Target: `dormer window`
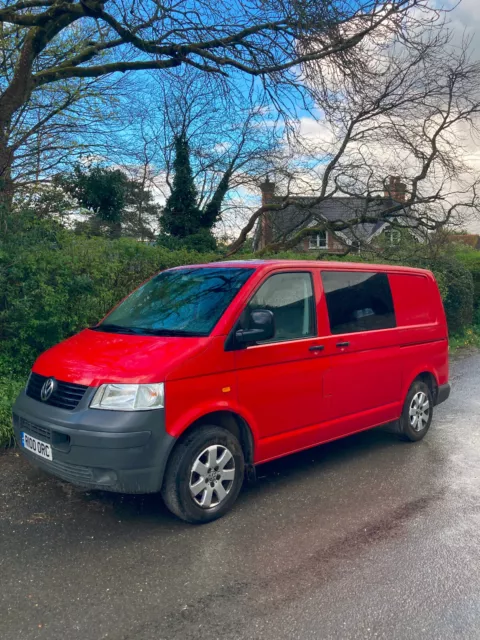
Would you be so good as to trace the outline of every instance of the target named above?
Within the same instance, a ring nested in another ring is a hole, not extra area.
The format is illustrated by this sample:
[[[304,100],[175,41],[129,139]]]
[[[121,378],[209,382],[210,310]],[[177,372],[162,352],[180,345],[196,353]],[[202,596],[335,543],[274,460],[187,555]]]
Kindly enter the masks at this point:
[[[401,238],[401,234],[400,230],[396,229],[387,229],[383,232],[387,245],[390,246],[395,246],[400,244]]]
[[[326,231],[321,231],[315,234],[314,234],[309,237],[309,250],[328,249],[328,239]]]

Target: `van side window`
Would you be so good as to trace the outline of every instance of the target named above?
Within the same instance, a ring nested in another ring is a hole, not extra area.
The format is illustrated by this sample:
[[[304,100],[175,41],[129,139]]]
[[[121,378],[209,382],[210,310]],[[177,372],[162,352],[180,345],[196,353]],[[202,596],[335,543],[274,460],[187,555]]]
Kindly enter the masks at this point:
[[[325,293],[331,330],[333,334],[368,331],[391,328],[396,327],[396,321],[390,284],[386,273],[359,272],[343,272],[326,271],[321,273]]]
[[[244,317],[248,317],[248,311],[259,309],[267,309],[273,312],[275,320],[275,336],[270,342],[303,338],[316,335],[315,306],[311,273],[302,272],[291,272],[289,273],[281,273],[270,276],[261,286],[249,302],[247,312]]]

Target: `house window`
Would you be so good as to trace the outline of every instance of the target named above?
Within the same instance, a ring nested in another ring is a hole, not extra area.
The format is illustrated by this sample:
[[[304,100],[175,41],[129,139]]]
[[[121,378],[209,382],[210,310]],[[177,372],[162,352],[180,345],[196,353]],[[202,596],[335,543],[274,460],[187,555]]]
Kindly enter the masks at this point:
[[[309,237],[309,249],[313,250],[318,249],[327,249],[328,245],[327,231],[321,231],[316,234]]]
[[[383,232],[386,240],[387,245],[391,246],[395,246],[400,244],[401,238],[401,234],[400,230],[396,229],[387,229]]]

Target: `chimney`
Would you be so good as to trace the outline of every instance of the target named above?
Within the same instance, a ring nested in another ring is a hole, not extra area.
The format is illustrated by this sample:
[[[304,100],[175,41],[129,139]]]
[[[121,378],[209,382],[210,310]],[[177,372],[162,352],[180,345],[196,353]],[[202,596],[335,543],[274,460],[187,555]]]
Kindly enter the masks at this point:
[[[269,204],[271,204],[275,195],[275,183],[270,181],[268,174],[267,175],[265,182],[261,183],[260,187],[262,194],[262,206]]]
[[[261,219],[261,229],[259,247],[261,249],[272,242],[273,238],[273,234],[270,213],[264,212]],[[268,173],[265,182],[261,183],[260,187],[262,195],[262,207],[273,203],[275,195],[275,183],[270,181]]]
[[[389,176],[388,184],[385,189],[385,198],[391,198],[397,202],[406,202],[406,184],[402,182],[400,177],[396,176]]]

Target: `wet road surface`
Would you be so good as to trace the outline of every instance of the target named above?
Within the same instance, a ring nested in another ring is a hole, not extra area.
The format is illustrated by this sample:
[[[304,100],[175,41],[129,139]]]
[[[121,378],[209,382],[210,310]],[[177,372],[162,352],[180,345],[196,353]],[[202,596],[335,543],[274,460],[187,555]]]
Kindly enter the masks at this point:
[[[156,496],[122,496],[77,490],[32,468],[15,453],[0,454],[0,639],[5,640],[66,640],[261,639],[419,639],[480,639],[480,353],[461,355],[452,365],[453,396],[438,408],[429,435],[417,445],[400,442],[393,435],[380,431],[371,431],[260,467],[258,484],[243,491],[235,509],[223,519],[203,527],[186,525],[169,514]]]

